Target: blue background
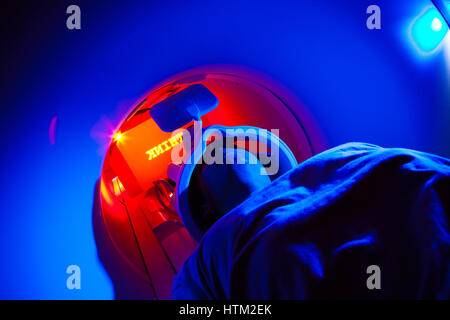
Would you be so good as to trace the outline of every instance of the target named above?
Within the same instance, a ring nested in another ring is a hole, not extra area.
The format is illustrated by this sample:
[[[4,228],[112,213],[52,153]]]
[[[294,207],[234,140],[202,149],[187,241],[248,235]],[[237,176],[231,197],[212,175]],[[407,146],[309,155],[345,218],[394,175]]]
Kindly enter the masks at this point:
[[[74,1],[16,2],[1,8],[2,34],[1,137],[2,146],[0,172],[1,189],[0,238],[0,299],[113,299],[113,286],[98,257],[92,228],[92,210],[95,184],[100,174],[102,157],[98,136],[106,117],[113,123],[148,89],[169,76],[193,67],[220,63],[241,65],[258,70],[280,81],[300,98],[320,125],[331,146],[351,141],[369,142],[387,147],[406,147],[450,157],[450,114],[449,65],[443,49],[430,56],[422,56],[416,51],[407,34],[409,23],[431,2],[423,0],[373,1],[356,0],[327,1],[144,1]],[[82,30],[67,30],[65,10],[71,3],[81,6]],[[82,290],[66,289],[66,267],[71,264],[80,265],[82,272]],[[382,30],[366,29],[366,9],[371,3],[381,6]],[[50,145],[48,133],[50,122],[54,116],[58,116],[55,145]]]

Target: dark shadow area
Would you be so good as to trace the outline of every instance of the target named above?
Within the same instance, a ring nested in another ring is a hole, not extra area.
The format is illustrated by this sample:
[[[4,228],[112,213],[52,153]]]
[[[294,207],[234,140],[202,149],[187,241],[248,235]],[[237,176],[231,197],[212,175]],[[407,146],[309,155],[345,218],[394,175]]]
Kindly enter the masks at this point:
[[[99,190],[99,179],[95,185],[92,215],[93,230],[97,249],[98,256],[103,266],[107,272],[114,286],[114,297],[119,300],[136,299],[154,299],[152,289],[149,283],[138,276],[120,255],[113,245],[105,227],[102,217]]]

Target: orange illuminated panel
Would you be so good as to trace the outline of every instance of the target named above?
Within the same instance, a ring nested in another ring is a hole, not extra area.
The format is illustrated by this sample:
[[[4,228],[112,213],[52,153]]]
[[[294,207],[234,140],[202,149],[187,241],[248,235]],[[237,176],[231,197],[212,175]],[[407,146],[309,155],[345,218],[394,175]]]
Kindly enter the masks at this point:
[[[163,132],[152,119],[150,119],[123,133],[124,138],[116,145],[137,180],[142,190],[146,190],[153,185],[155,180],[166,178],[166,174],[168,165],[171,161],[171,149],[181,142],[181,136],[175,135],[173,138],[171,133]]]

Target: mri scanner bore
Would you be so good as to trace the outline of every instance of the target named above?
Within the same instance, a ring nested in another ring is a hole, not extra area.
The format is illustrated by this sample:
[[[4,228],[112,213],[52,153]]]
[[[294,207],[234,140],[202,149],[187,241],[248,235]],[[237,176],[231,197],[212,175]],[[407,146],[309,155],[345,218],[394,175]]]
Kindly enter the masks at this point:
[[[101,209],[105,228],[120,254],[151,289],[151,297],[158,299],[262,299],[355,298],[448,298],[450,294],[448,280],[448,244],[445,239],[450,185],[450,160],[441,157],[405,149],[386,149],[366,143],[350,143],[316,154],[314,150],[323,150],[325,146],[318,144],[320,132],[308,131],[300,116],[292,114],[290,103],[265,84],[242,74],[209,71],[178,76],[153,90],[134,108],[120,126],[107,152],[100,183]],[[390,286],[382,292],[378,274],[359,285],[347,286],[357,273],[379,271],[381,267]],[[423,237],[416,237],[417,225],[430,225],[423,231]],[[429,263],[433,276],[422,269],[423,263]],[[430,262],[426,256],[431,252],[439,258]]]
[[[101,208],[105,227],[113,243],[122,256],[141,278],[150,284],[152,296],[159,299],[171,298],[171,288],[174,275],[180,270],[185,260],[195,249],[205,230],[190,212],[194,209],[188,191],[190,180],[197,165],[208,148],[211,156],[215,151],[226,147],[250,150],[267,169],[270,179],[274,180],[300,162],[312,156],[316,150],[324,149],[318,133],[310,123],[308,133],[301,119],[290,110],[294,107],[301,111],[302,106],[294,99],[284,98],[274,91],[277,87],[251,74],[207,70],[206,72],[183,74],[151,91],[130,113],[117,130],[105,157],[100,184]],[[212,155],[212,161],[222,161]]]

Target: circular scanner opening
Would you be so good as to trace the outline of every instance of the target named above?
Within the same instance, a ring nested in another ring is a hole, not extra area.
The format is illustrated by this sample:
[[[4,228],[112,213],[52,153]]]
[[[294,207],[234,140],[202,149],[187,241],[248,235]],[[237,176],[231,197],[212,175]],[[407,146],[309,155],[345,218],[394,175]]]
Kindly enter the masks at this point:
[[[197,244],[190,236],[176,212],[170,208],[170,201],[175,187],[167,175],[167,169],[171,161],[170,152],[164,152],[150,159],[147,152],[152,148],[170,139],[172,134],[161,131],[151,117],[149,111],[155,104],[193,84],[200,83],[207,87],[219,100],[218,107],[202,117],[204,127],[211,125],[235,126],[240,125],[253,126],[269,130],[278,129],[280,137],[293,152],[298,162],[304,161],[323,148],[318,139],[319,133],[311,123],[311,119],[300,102],[268,78],[249,72],[210,69],[205,68],[177,75],[150,91],[130,111],[118,128],[109,146],[104,160],[100,182],[101,210],[105,228],[115,247],[122,257],[144,281],[149,281],[157,298],[170,298],[170,289],[173,277],[178,271],[187,257],[195,250]]]

